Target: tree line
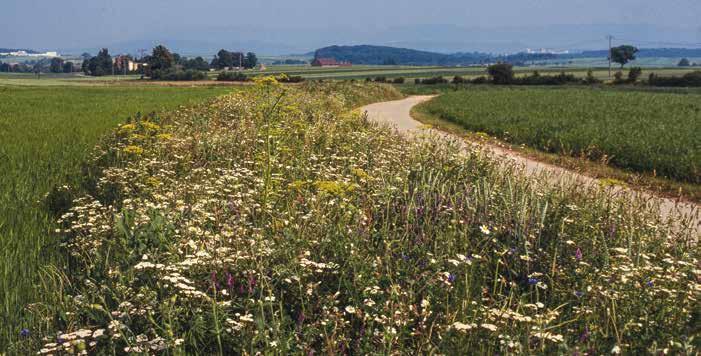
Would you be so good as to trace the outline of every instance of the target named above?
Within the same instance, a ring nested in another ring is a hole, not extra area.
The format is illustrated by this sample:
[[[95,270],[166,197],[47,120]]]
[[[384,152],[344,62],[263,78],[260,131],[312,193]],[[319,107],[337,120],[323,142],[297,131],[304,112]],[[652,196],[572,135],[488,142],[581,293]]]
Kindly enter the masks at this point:
[[[189,58],[172,51],[162,45],[155,46],[151,53],[140,58],[136,59],[129,55],[117,56],[114,61],[107,48],[103,48],[96,56],[85,58],[82,65],[82,70],[86,75],[99,76],[113,74],[136,73],[155,79],[176,78],[173,80],[192,80],[190,78],[204,78],[203,72],[213,69],[226,69],[239,68],[250,69],[258,66],[258,59],[255,53],[249,52],[245,54],[241,52],[232,52],[222,49],[209,62],[200,56],[193,58]],[[137,63],[137,69],[129,72],[127,64],[129,61]]]

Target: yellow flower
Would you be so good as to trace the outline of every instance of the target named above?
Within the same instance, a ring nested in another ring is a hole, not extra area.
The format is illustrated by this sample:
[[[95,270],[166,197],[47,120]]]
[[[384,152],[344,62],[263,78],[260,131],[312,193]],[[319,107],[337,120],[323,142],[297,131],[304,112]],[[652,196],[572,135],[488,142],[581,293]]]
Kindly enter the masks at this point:
[[[154,123],[147,121],[143,122],[142,121],[142,126],[147,130],[153,131],[157,131],[160,130],[161,127],[158,125]]]
[[[133,145],[129,145],[123,149],[123,152],[128,154],[139,155],[143,154],[144,150],[144,149],[138,146]]]

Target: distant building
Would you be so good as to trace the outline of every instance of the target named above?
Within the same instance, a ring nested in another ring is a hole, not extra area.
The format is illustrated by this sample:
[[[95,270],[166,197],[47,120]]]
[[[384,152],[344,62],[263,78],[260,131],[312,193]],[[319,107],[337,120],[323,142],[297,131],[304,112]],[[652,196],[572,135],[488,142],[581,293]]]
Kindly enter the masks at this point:
[[[113,57],[113,63],[117,72],[119,73],[126,72],[128,73],[137,71],[144,64],[133,61],[130,56],[124,55],[120,55]]]
[[[348,66],[352,66],[351,62],[347,61],[340,61],[340,62],[333,58],[315,58],[311,63],[312,66],[321,67],[335,67]]]

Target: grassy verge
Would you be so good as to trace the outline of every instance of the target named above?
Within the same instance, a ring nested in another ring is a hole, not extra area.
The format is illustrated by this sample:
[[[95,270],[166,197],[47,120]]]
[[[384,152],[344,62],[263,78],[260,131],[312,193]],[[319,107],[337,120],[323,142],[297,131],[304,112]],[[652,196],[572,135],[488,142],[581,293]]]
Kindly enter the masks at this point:
[[[696,352],[694,311],[699,293],[698,249],[691,248],[693,237],[671,228],[646,201],[620,201],[602,189],[585,189],[567,183],[554,187],[526,178],[476,152],[462,153],[459,148],[437,140],[409,140],[348,111],[364,100],[350,100],[389,90],[372,86],[327,90],[320,86],[288,88],[267,80],[246,93],[221,97],[211,105],[179,111],[175,115],[136,120],[121,126],[102,144],[88,166],[101,177],[80,187],[65,187],[64,193],[75,198],[60,219],[63,247],[70,256],[70,267],[46,279],[43,288],[58,302],[34,308],[38,321],[14,350],[85,351],[97,353],[149,352],[218,354],[381,353],[386,354],[543,353],[606,353],[619,350],[625,353]]]
[[[57,257],[57,242],[52,236],[54,217],[47,213],[43,204],[44,196],[57,186],[75,184],[85,178],[81,166],[90,151],[98,142],[100,137],[125,120],[129,115],[174,109],[182,105],[187,105],[225,93],[226,89],[193,88],[127,87],[0,87],[0,189],[0,352],[10,341],[18,338],[22,324],[26,322],[24,308],[27,303],[38,300],[42,292],[37,287],[40,267],[54,262]]]

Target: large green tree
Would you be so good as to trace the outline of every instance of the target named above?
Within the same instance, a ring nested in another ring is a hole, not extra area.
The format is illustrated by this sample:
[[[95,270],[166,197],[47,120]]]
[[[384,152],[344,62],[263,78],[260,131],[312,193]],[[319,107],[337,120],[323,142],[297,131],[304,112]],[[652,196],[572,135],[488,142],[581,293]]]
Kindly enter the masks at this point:
[[[621,65],[622,69],[627,63],[636,59],[636,55],[639,49],[633,46],[627,45],[623,45],[621,46],[615,47],[611,49],[611,59],[612,61]]]
[[[149,58],[148,62],[150,70],[163,70],[168,69],[172,67],[174,63],[174,56],[166,47],[162,45],[158,45],[153,49],[152,54]]]
[[[63,67],[64,63],[63,59],[62,59],[58,57],[55,57],[51,59],[51,60],[49,68],[51,73],[62,73],[63,71]]]
[[[110,55],[107,48],[103,48],[98,54],[97,56],[90,58],[86,65],[83,66],[83,70],[88,74],[94,76],[102,76],[111,74],[113,69],[112,57]]]
[[[244,68],[249,68],[247,69],[253,68],[258,64],[258,60],[256,54],[252,52],[248,52],[246,55],[244,62]]]

